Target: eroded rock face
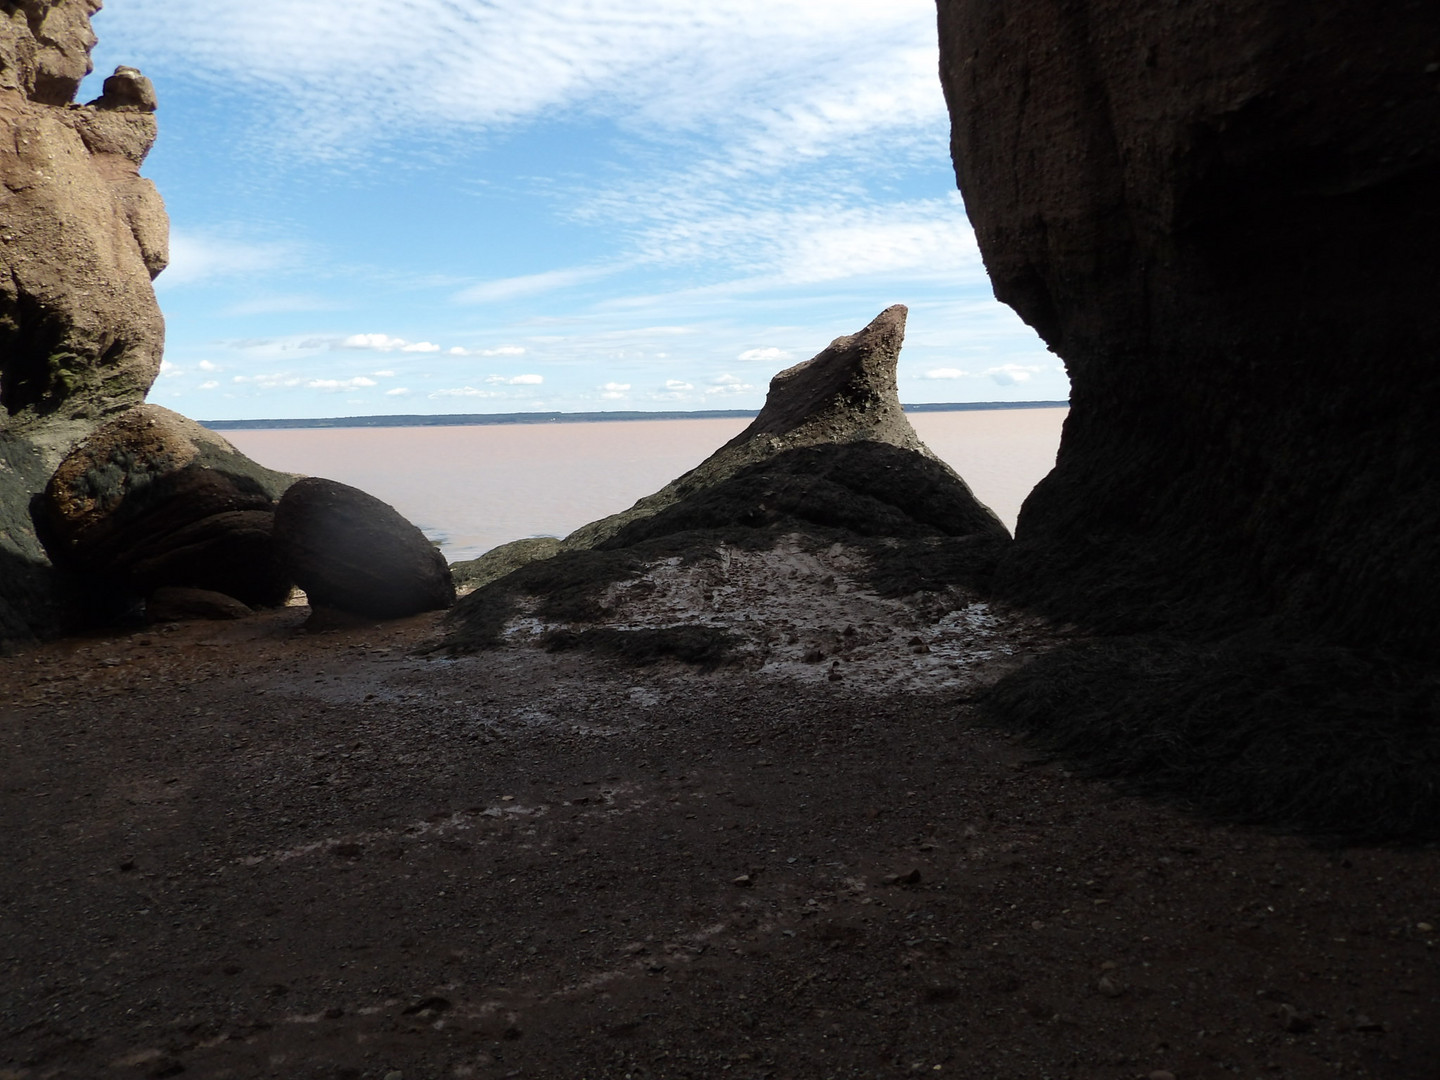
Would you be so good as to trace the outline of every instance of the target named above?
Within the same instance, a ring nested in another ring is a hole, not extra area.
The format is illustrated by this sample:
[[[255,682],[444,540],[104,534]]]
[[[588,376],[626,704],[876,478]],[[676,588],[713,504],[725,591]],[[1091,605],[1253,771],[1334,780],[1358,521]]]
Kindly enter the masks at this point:
[[[973,508],[975,530],[997,535],[1008,535],[996,516],[972,497],[962,478],[927,449],[905,417],[897,395],[896,370],[908,312],[902,304],[885,309],[861,331],[837,338],[821,353],[774,376],[762,411],[750,425],[699,465],[654,494],[638,501],[630,510],[582,527],[564,541],[568,548],[592,547],[605,542],[620,532],[744,471],[808,447],[836,447],[853,443],[869,443],[903,450],[924,460],[925,466],[945,478],[948,487]]]
[[[1022,508],[1015,545],[998,570],[1000,591],[1108,636],[1066,647],[1006,679],[989,699],[994,714],[1102,771],[1227,815],[1351,836],[1433,838],[1440,809],[1440,689],[1435,660],[1440,642],[1440,462],[1433,430],[1440,401],[1440,205],[1440,5],[1288,0],[939,0],[942,77],[952,117],[955,170],[998,297],[1013,306],[1066,361],[1074,391],[1056,467]]]
[[[160,196],[138,170],[156,137],[153,87],[133,68],[120,68],[106,83],[106,94],[86,108],[72,105],[79,81],[89,69],[88,51],[95,41],[87,18],[99,5],[82,0],[31,0],[0,18],[0,119],[10,135],[0,149],[0,257],[8,273],[0,278],[0,429],[32,438],[53,461],[83,427],[141,401],[158,371],[163,347],[163,321],[150,283],[168,259],[168,224]]]
[[[997,296],[1014,307],[1068,364],[1073,401],[1056,468],[1025,505],[1007,575],[1012,591],[1067,617],[1109,629],[1188,628],[1221,633],[1247,620],[1278,619],[1284,634],[1430,657],[1440,641],[1439,461],[1432,432],[1440,399],[1440,313],[1435,284],[1440,238],[1440,6],[1339,1],[1319,12],[1301,0],[1214,0],[1167,6],[1136,0],[939,0],[942,76],[951,113],[956,171]]]
[[[450,646],[462,650],[496,644],[516,615],[524,615],[551,647],[594,646],[636,658],[668,655],[707,665],[744,655],[746,663],[765,662],[780,639],[799,644],[793,625],[798,609],[873,612],[878,625],[896,597],[944,596],[941,606],[963,607],[975,600],[1010,535],[954,471],[925,448],[901,410],[894,381],[907,310],[897,304],[857,333],[839,338],[817,356],[774,377],[764,409],[746,429],[697,467],[625,512],[583,527],[556,545],[513,544],[456,568],[457,576],[480,586],[456,608]],[[715,625],[723,610],[732,620],[727,628]],[[819,604],[809,589],[831,594]],[[815,573],[828,559],[836,570]]]
[[[275,542],[281,564],[306,593],[312,606],[383,618],[395,618],[447,607],[455,602],[455,589],[444,557],[422,532],[389,505],[358,489],[324,478],[306,478],[295,483],[282,498],[276,514]]]
[[[95,432],[66,457],[47,484],[37,515],[47,549],[58,566],[144,594],[168,585],[220,591],[253,606],[281,603],[292,586],[275,559],[271,538],[275,503],[293,478],[258,466],[214,432],[160,406],[140,405]]]
[[[168,223],[160,197],[138,170],[156,137],[153,88],[133,69],[120,69],[92,108],[73,105],[95,39],[88,19],[100,6],[92,0],[13,0],[0,6],[0,141],[0,628],[0,644],[57,632],[66,626],[64,584],[54,576],[30,521],[30,502],[68,451],[106,419],[141,402],[160,368],[164,327],[150,282],[168,258]]]

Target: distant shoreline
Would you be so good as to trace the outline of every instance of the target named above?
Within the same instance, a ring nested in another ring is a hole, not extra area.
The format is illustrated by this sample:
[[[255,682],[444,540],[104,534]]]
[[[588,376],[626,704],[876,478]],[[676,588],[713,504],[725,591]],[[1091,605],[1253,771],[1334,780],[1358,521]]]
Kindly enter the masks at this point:
[[[390,415],[320,418],[198,421],[206,428],[214,430],[383,427],[440,427],[509,424],[580,423],[650,420],[726,419],[754,418],[759,410],[699,410],[662,412],[622,411],[565,413],[561,412],[537,412],[482,414]],[[933,403],[901,406],[908,413],[962,411],[977,411],[1069,407],[1069,401],[1032,401],[1026,402]]]

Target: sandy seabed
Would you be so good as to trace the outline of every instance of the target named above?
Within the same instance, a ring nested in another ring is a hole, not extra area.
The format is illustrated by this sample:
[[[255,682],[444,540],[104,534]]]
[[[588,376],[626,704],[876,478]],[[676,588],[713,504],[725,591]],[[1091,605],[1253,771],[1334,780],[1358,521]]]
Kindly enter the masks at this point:
[[[779,552],[778,563],[747,567],[737,553],[717,586],[677,576],[646,608],[694,612],[696,591],[725,623],[764,622],[732,664],[706,673],[669,661],[636,668],[582,652],[546,653],[519,619],[505,647],[458,659],[413,651],[440,634],[439,615],[322,633],[304,631],[305,609],[286,609],[227,624],[187,624],[56,643],[0,662],[5,872],[0,877],[0,1078],[249,1077],[322,1078],[680,1077],[1255,1078],[1363,1077],[1434,1080],[1440,1060],[1440,858],[1435,851],[1316,847],[1303,839],[1207,823],[1076,777],[973,722],[973,693],[1054,638],[1003,609],[973,605],[949,616],[863,594],[845,576],[844,553]],[[788,613],[745,594],[745,582],[781,581],[844,597],[839,609],[806,600]]]

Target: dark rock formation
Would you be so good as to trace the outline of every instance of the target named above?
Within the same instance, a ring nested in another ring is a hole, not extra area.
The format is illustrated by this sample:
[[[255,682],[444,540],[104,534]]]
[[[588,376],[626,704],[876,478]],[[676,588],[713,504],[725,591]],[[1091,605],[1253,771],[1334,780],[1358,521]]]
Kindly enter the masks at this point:
[[[107,417],[139,403],[159,370],[164,327],[150,281],[166,264],[168,224],[160,197],[138,170],[156,135],[154,115],[138,107],[98,109],[71,105],[81,80],[90,69],[89,50],[95,44],[88,17],[100,6],[92,0],[21,0],[0,5],[0,124],[7,132],[0,149],[0,504],[0,645],[56,633],[68,625],[75,594],[52,570],[29,519],[29,503],[67,452]]]
[[[162,623],[203,620],[220,621],[244,618],[254,613],[251,608],[233,597],[214,591],[196,588],[166,586],[155,590],[146,600],[146,617],[149,622]]]
[[[157,107],[157,100],[153,84],[137,69],[121,65],[117,67],[112,75],[105,80],[101,96],[88,104],[93,108],[115,110],[134,110],[144,112],[154,112]]]
[[[617,534],[620,530],[734,476],[747,467],[801,448],[865,442],[897,447],[926,459],[969,496],[968,488],[957,474],[932,454],[915,433],[899,404],[895,380],[896,366],[903,341],[907,310],[902,304],[887,308],[860,332],[838,338],[817,356],[774,376],[762,411],[748,427],[695,468],[624,512],[584,526],[565,540],[567,548],[591,548]],[[991,511],[972,499],[977,530],[1004,533],[1004,528]]]
[[[952,117],[955,169],[997,296],[1014,307],[1066,361],[1074,391],[1056,468],[1026,503],[1000,580],[1008,593],[1096,630],[1180,633],[1216,640],[1250,629],[1263,641],[1349,650],[1397,695],[1426,697],[1440,640],[1440,461],[1431,432],[1440,402],[1440,305],[1435,302],[1440,230],[1440,6],[1343,0],[1320,9],[1297,0],[1207,0],[1179,5],[1081,0],[939,0],[942,78]],[[1245,724],[1281,723],[1282,699],[1319,671],[1288,647],[1273,651],[1264,684],[1248,683],[1231,698],[1231,714],[1249,694]],[[1098,689],[1104,662],[1076,664],[1088,715],[1104,715],[1106,697],[1139,714],[1157,703]],[[1235,737],[1223,753],[1192,730],[1176,755],[1231,761],[1248,747]],[[1054,695],[1010,695],[1042,727],[1069,711]],[[1117,692],[1148,670],[1133,649],[1109,668]],[[1166,656],[1167,686],[1184,695],[1183,665]],[[1296,725],[1291,753],[1321,729]],[[1319,693],[1312,704],[1323,712],[1344,696]],[[1197,680],[1216,659],[1194,659]],[[1414,701],[1396,713],[1424,714]]]
[[[47,485],[36,514],[48,552],[59,566],[142,594],[167,585],[220,591],[252,605],[282,603],[292,585],[275,560],[271,537],[276,500],[294,478],[256,465],[216,434],[160,406],[141,405],[99,429],[66,457]]]
[[[455,602],[455,590],[448,566],[439,550],[413,525],[390,506],[356,488],[322,478],[308,478],[295,483],[281,499],[275,518],[275,545],[282,564],[305,592],[312,606],[383,618],[394,618],[447,607]]]
[[[493,644],[526,596],[538,598],[537,618],[570,623],[592,621],[603,613],[602,595],[612,584],[645,576],[667,562],[688,565],[724,560],[723,549],[767,551],[781,542],[854,547],[869,566],[870,585],[882,592],[902,593],[982,583],[1010,536],[992,512],[977,501],[960,476],[923,446],[900,407],[894,379],[907,310],[899,304],[884,311],[860,333],[838,338],[817,356],[774,377],[764,409],[749,426],[700,465],[626,511],[584,526],[554,547],[509,545],[456,570],[481,586],[457,607],[450,646],[462,649]],[[671,654],[715,661],[714,641],[689,626],[665,628],[663,649],[650,630],[635,655]],[[614,634],[562,632],[553,639],[556,646],[605,641],[615,650]],[[530,553],[552,556],[523,564]],[[711,641],[697,653],[694,642]]]
[[[1434,299],[1440,232],[1440,7],[1346,1],[1326,6],[1323,18],[1301,0],[1209,0],[1186,4],[940,0],[943,79],[952,114],[956,172],[997,294],[1019,312],[1065,360],[1073,383],[1072,406],[1056,469],[1024,507],[1012,563],[1015,585],[1070,616],[1110,626],[1231,626],[1239,616],[1280,617],[1293,632],[1431,657],[1440,631],[1439,548],[1428,539],[1440,519],[1440,464],[1430,434],[1440,396],[1440,306]]]

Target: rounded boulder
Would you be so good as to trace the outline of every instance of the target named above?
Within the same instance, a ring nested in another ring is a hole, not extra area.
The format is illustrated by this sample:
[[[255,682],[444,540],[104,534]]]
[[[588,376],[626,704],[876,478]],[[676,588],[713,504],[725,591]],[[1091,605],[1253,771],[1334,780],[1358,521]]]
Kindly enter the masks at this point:
[[[240,453],[219,435],[178,414],[148,403],[129,410],[92,434],[65,458],[46,486],[35,517],[47,551],[56,564],[146,593],[168,585],[222,592],[251,605],[267,606],[284,602],[291,585],[274,561],[270,536],[275,499],[293,477],[263,468]]]
[[[416,527],[388,504],[354,487],[323,478],[306,478],[289,487],[275,511],[274,544],[281,565],[309,597],[312,607],[328,608],[381,618],[395,618],[452,606],[456,595],[449,568],[441,552]]]

